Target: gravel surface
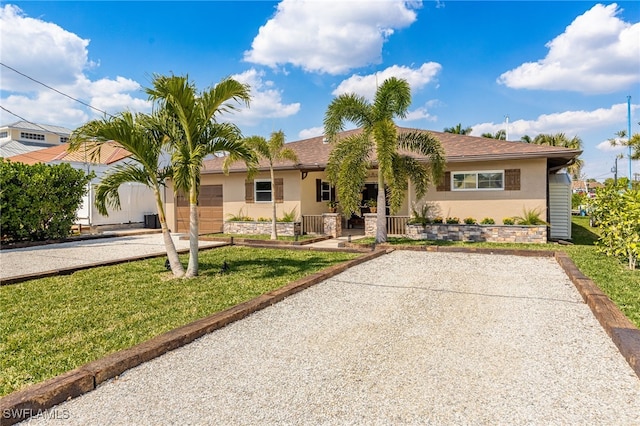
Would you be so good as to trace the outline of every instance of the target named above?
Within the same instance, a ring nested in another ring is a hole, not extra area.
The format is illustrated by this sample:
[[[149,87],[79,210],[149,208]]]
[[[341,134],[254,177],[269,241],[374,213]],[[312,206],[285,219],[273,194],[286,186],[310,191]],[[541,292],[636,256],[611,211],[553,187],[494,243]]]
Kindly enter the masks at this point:
[[[133,425],[186,424],[247,425],[455,424],[512,425],[640,425],[640,382],[554,259],[492,255],[396,251],[358,266],[268,308],[132,370],[81,397],[56,407],[49,415],[65,419],[63,424],[82,425],[112,424]],[[45,423],[43,419],[32,418],[27,424]]]
[[[0,278],[4,279],[18,275],[31,274],[72,267],[148,255],[166,253],[163,238],[161,233],[141,235],[135,235],[79,241],[7,250],[0,250]],[[171,234],[178,250],[189,248],[189,241],[179,239],[182,234]],[[221,244],[216,242],[206,241],[199,241],[199,247],[209,247]]]

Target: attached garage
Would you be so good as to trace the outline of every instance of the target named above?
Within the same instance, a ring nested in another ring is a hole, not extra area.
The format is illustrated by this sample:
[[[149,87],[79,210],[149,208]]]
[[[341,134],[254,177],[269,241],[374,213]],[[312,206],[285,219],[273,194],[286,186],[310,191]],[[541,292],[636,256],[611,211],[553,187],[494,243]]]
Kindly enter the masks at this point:
[[[198,204],[199,233],[203,234],[223,232],[223,189],[222,185],[202,185],[200,189]],[[188,195],[181,192],[176,195],[176,212],[177,232],[182,233],[189,233],[189,202]]]

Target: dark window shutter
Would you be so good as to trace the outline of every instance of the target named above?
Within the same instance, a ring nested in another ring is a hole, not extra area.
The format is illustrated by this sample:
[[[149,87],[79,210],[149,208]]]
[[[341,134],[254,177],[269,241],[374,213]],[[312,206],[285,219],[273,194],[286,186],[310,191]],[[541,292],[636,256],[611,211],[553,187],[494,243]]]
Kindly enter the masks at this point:
[[[336,190],[334,186],[331,186],[330,196],[330,200],[333,201],[337,200],[336,199]]]
[[[316,179],[316,202],[321,202],[322,200],[322,180],[320,179]]]
[[[275,199],[276,203],[283,203],[284,199],[283,188],[283,178],[275,178],[275,183],[274,187],[275,191]]]
[[[254,203],[254,184],[253,180],[247,180],[245,183],[245,202],[248,203]]]
[[[521,180],[520,175],[521,177],[520,169],[506,169],[504,173],[505,175],[505,184],[504,186],[505,190],[521,190]]]
[[[437,191],[451,191],[451,173],[447,171],[448,172],[445,172],[442,178],[438,184],[436,188]]]

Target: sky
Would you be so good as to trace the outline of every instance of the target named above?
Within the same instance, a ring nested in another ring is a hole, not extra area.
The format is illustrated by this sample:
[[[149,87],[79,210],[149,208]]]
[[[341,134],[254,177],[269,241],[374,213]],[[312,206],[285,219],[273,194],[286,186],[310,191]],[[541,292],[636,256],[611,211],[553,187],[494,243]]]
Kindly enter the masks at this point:
[[[230,76],[251,87],[251,105],[221,118],[237,124],[246,136],[259,135],[268,138],[273,131],[283,130],[288,142],[321,135],[325,111],[332,100],[342,93],[356,93],[371,99],[379,83],[392,76],[408,80],[412,90],[412,104],[405,119],[395,121],[398,125],[437,131],[459,124],[472,128],[472,136],[506,129],[509,140],[518,141],[524,135],[563,133],[583,140],[583,176],[603,180],[611,176],[617,155],[627,156],[626,147],[612,147],[608,140],[627,128],[630,115],[632,134],[640,131],[640,2],[544,1],[318,0],[246,1],[169,1],[21,1],[0,3],[0,125],[22,120],[73,129],[92,119],[128,110],[150,112],[151,106],[144,92],[155,75],[187,75],[201,91]],[[625,157],[618,160],[618,176],[629,175],[629,160]],[[640,161],[632,164],[631,173],[640,173]]]

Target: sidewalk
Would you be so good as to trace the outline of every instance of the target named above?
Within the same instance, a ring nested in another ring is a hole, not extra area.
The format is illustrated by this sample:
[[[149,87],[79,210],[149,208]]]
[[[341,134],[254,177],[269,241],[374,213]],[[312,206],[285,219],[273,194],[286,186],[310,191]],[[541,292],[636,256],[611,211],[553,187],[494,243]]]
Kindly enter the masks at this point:
[[[157,231],[153,232],[142,230],[127,230],[125,231],[110,231],[103,233],[113,237],[93,239],[23,248],[0,250],[0,284],[6,284],[14,280],[22,281],[21,277],[39,275],[56,275],[80,267],[89,267],[129,260],[165,255],[166,251],[161,233]],[[335,249],[348,240],[348,236],[335,239],[330,239],[310,244],[306,246],[321,249]],[[189,248],[189,240],[180,238],[187,235],[175,233],[171,235],[178,252],[187,252]],[[199,248],[204,249],[223,245],[227,243],[211,241],[199,241]]]
[[[133,231],[113,232],[113,238],[103,238],[53,244],[24,248],[0,250],[0,281],[4,282],[21,276],[42,274],[47,275],[54,275],[69,269],[88,266],[96,266],[131,259],[150,257],[166,254],[162,234],[158,232],[152,233],[142,233]],[[172,234],[172,238],[179,252],[188,251],[190,241],[179,239],[186,234]],[[224,243],[208,241],[199,241],[199,248],[207,248],[224,245]]]

